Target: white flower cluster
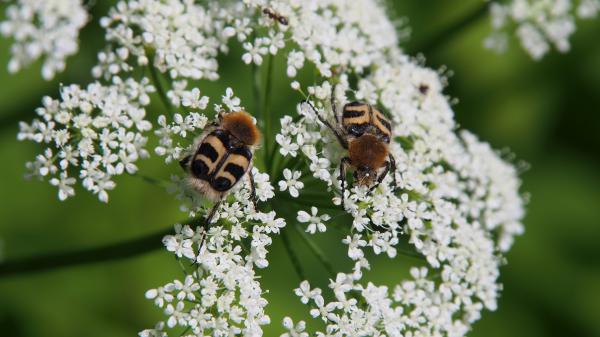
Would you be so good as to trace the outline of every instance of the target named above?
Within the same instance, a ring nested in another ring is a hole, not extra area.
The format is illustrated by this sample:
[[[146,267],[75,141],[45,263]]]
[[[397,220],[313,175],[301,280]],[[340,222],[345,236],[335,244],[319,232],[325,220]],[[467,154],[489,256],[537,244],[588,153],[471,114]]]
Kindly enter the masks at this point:
[[[75,54],[78,50],[78,39],[79,31],[88,22],[88,14],[82,3],[82,0],[18,0],[16,4],[8,5],[6,12],[6,21],[0,23],[0,33],[6,37],[10,37],[15,41],[11,47],[11,58],[8,65],[8,70],[13,73],[27,66],[38,59],[43,58],[42,75],[44,79],[49,80],[53,78],[57,72],[62,72],[65,68],[65,61],[68,56]]]
[[[570,48],[569,38],[575,32],[576,26],[575,21],[576,17],[583,19],[595,18],[600,10],[600,0],[580,0],[576,3],[572,0],[513,0],[505,4],[492,3],[490,8],[493,33],[485,39],[484,44],[486,48],[502,51],[506,49],[508,36],[507,32],[512,26],[516,27],[516,33],[523,47],[533,59],[539,60],[554,46],[559,52],[567,52]]]
[[[18,140],[29,140],[49,146],[33,161],[26,164],[32,176],[50,179],[51,184],[57,186],[59,199],[63,200],[75,194],[73,186],[76,182],[76,176],[80,179],[84,188],[98,195],[99,199],[104,202],[108,201],[108,191],[116,187],[112,177],[125,173],[134,174],[137,170],[136,161],[149,155],[145,148],[147,140],[145,133],[153,127],[147,120],[145,108],[150,102],[149,93],[154,92],[154,88],[146,78],[138,82],[132,79],[123,80],[115,76],[110,86],[95,82],[83,88],[76,85],[61,87],[61,100],[44,97],[43,106],[35,110],[40,119],[34,119],[31,124],[21,122]]]
[[[104,52],[99,55],[100,63],[94,70],[94,75],[98,76],[132,70],[131,65],[127,62],[131,56],[139,67],[150,64],[163,73],[167,73],[172,79],[183,78],[216,80],[219,76],[216,57],[218,53],[227,51],[227,40],[235,35],[245,38],[248,29],[240,22],[234,27],[228,25],[228,20],[232,20],[232,13],[245,7],[240,3],[233,5],[226,11],[216,6],[206,8],[191,0],[138,0],[134,1],[120,1],[101,22],[106,31],[106,40],[113,44]]]
[[[177,111],[158,117],[156,153],[168,163],[179,160],[210,122],[205,112],[210,100],[198,87],[188,88],[188,80],[218,79],[218,54],[227,51],[229,38],[236,37],[242,49],[241,62],[259,66],[265,56],[285,51],[287,76],[294,78],[303,71],[317,70],[311,86],[294,81],[290,84],[328,120],[335,123],[330,96],[339,112],[344,103],[357,99],[377,106],[393,120],[393,134],[389,149],[398,167],[374,190],[348,185],[343,196],[337,170],[345,152],[329,129],[321,124],[308,104],[290,105],[290,115],[282,117],[280,132],[271,141],[290,168],[284,169],[278,192],[291,195],[290,201],[309,202],[306,190],[325,185],[334,206],[344,201],[344,210],[353,217],[340,238],[354,264],[353,270],[338,273],[330,284],[331,296],[304,281],[296,291],[302,303],[311,305],[310,316],[323,320],[325,329],[309,334],[320,336],[464,336],[483,309],[494,310],[500,288],[498,276],[503,253],[509,249],[515,236],[522,232],[523,203],[516,170],[486,144],[467,132],[457,134],[451,105],[442,92],[445,79],[403,54],[397,46],[398,34],[378,0],[333,0],[311,1],[285,0],[246,0],[204,5],[192,0],[122,0],[101,20],[109,42],[92,73],[102,80],[113,81],[108,85],[93,83],[84,90],[74,85],[61,89],[61,100],[46,99],[33,124],[22,123],[19,137],[50,146],[28,166],[36,176],[49,176],[51,183],[58,186],[61,200],[73,194],[75,175],[105,202],[108,190],[114,188],[113,175],[136,172],[135,160],[147,156],[145,132],[151,129],[144,110],[154,89],[146,79],[135,81],[133,68],[158,69],[171,84],[165,92],[157,88],[165,104]],[[163,238],[166,249],[176,255],[187,275],[145,294],[168,316],[153,329],[141,331],[140,336],[166,336],[165,328],[179,328],[188,336],[259,336],[270,319],[265,313],[266,300],[254,269],[268,267],[267,248],[286,223],[276,207],[267,213],[253,207],[247,182],[241,180],[219,207],[210,226],[195,223],[203,220],[209,205],[178,176],[174,176],[171,189],[183,202],[182,209],[196,219],[194,226],[176,226],[176,233]],[[365,250],[397,259],[400,241],[408,241],[428,267],[412,268],[412,280],[398,280],[392,288],[371,283],[362,274],[371,267]],[[316,205],[296,214],[297,225],[306,224],[306,231],[314,235],[326,231],[330,215],[322,213]],[[257,198],[264,203],[276,195],[268,175],[252,168]],[[241,111],[240,100],[229,87],[213,110]],[[285,336],[308,336],[305,323],[284,319]],[[276,21],[262,11],[286,17]],[[561,33],[549,28],[557,38]]]
[[[254,270],[254,265],[260,268],[267,267],[266,247],[272,243],[269,234],[278,232],[285,224],[284,220],[275,218],[275,213],[250,213],[246,206],[240,207],[238,202],[223,206],[220,218],[228,222],[228,226],[214,225],[207,230],[203,227],[198,227],[194,230],[189,226],[176,225],[175,235],[166,236],[163,240],[166,249],[174,253],[178,259],[188,261],[190,270],[182,281],[176,280],[146,293],[146,297],[153,300],[158,307],[162,308],[167,317],[166,322],[159,322],[155,328],[141,331],[139,336],[166,336],[165,325],[169,328],[182,327],[193,336],[231,336],[235,335],[254,336],[262,335],[261,326],[270,323],[270,319],[264,310],[268,302],[262,297],[263,291]],[[236,195],[236,200],[242,200],[241,195]]]
[[[250,189],[241,181],[234,189],[232,198],[222,204],[217,212],[209,229],[199,226],[195,230],[188,226],[176,225],[176,234],[167,236],[162,240],[167,250],[174,253],[178,259],[187,260],[191,269],[183,281],[178,280],[147,292],[146,297],[155,301],[168,317],[165,323],[160,321],[156,328],[141,331],[139,336],[163,336],[165,327],[172,328],[179,326],[195,336],[231,336],[235,335],[262,336],[261,326],[271,322],[264,309],[268,302],[262,297],[263,292],[253,267],[264,268],[268,267],[267,248],[272,242],[271,234],[278,234],[287,223],[273,211],[266,213],[256,210],[250,201]],[[189,149],[175,142],[175,138],[193,138],[194,131],[203,128],[208,118],[196,113],[191,113],[185,118],[176,114],[172,123],[167,124],[165,115],[158,118],[162,129],[156,131],[161,139],[156,151],[160,155],[165,156],[167,161],[177,159],[182,152]],[[173,191],[185,202],[183,209],[194,217],[201,212],[203,200],[186,185],[184,177],[174,177]],[[261,201],[266,201],[275,196],[268,175],[259,173],[255,167],[252,172],[256,186],[256,198]],[[231,88],[222,98],[225,105],[239,105],[239,100],[234,97]]]
[[[395,35],[382,11],[365,11],[365,6],[374,4],[369,1],[357,1],[349,5],[339,4],[333,10],[327,2],[321,12],[299,8],[298,13],[312,12],[313,19],[302,18],[302,24],[290,30],[319,31],[319,38],[306,37],[313,43],[300,44],[299,49],[308,44],[313,61],[334,54],[330,67],[338,85],[334,95],[338,111],[346,101],[346,93],[352,91],[346,73],[360,74],[367,67],[371,72],[359,79],[352,98],[375,104],[389,114],[393,121],[393,141],[389,148],[397,163],[397,190],[390,174],[372,194],[366,188],[354,187],[333,200],[339,204],[344,197],[346,211],[353,215],[352,232],[343,242],[348,245],[348,256],[356,262],[352,274],[340,273],[330,286],[335,297],[334,301],[326,303],[321,289],[308,289],[307,282],[297,291],[305,303],[311,298],[311,315],[322,319],[326,324],[325,331],[317,332],[318,336],[374,335],[463,336],[469,329],[471,323],[478,319],[483,308],[494,310],[500,286],[497,282],[500,263],[499,254],[509,249],[514,236],[522,232],[523,201],[518,194],[519,182],[515,169],[503,160],[486,144],[467,133],[456,135],[451,107],[443,92],[443,81],[438,74],[423,67],[403,55],[387,37]],[[301,118],[294,122],[291,115],[282,118],[282,129],[277,139],[282,155],[295,156],[299,149],[306,158],[313,176],[325,181],[334,191],[339,191],[337,167],[344,152],[330,131],[319,123],[314,113],[306,104],[299,107]],[[375,254],[385,254],[391,258],[396,257],[399,238],[407,235],[412,246],[426,259],[430,267],[412,270],[414,280],[399,281],[391,294],[386,287],[361,283],[364,269],[370,268],[364,249],[369,246]],[[343,22],[343,27],[360,27],[363,22],[378,23],[380,34],[369,35],[359,42],[328,46],[331,41],[344,40],[345,29],[318,29],[324,22]],[[320,113],[333,123],[335,119],[329,101],[332,90],[328,71],[322,71],[324,82],[306,89]],[[358,64],[342,62],[344,55],[356,58],[352,50],[378,51],[377,57]],[[289,22],[296,22],[295,13],[290,13]],[[315,62],[319,70],[323,63]],[[338,69],[343,73],[335,78]]]
[[[359,73],[373,65],[385,60],[385,53],[397,43],[397,36],[395,28],[389,20],[376,20],[384,15],[384,10],[376,1],[348,1],[327,0],[315,2],[289,1],[271,1],[268,5],[282,15],[287,16],[291,28],[287,32],[295,45],[294,49],[287,54],[287,75],[294,78],[298,70],[302,68],[307,60],[312,63],[323,77],[329,77],[333,75],[332,68],[338,69],[351,68]],[[345,16],[334,15],[336,11],[345,13]],[[255,1],[260,4],[264,1]]]

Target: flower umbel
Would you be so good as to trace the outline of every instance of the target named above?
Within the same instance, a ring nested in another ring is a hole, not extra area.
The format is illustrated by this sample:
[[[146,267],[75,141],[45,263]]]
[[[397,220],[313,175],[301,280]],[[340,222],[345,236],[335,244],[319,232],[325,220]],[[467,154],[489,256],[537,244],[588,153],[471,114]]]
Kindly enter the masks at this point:
[[[7,20],[0,24],[0,33],[7,37],[11,37],[14,41],[11,50],[11,58],[8,65],[9,72],[16,72],[27,66],[39,58],[43,58],[42,75],[44,79],[49,80],[53,78],[55,74],[64,70],[66,65],[66,58],[78,52],[78,40],[79,30],[88,22],[88,14],[82,3],[82,0],[48,0],[44,1],[32,0],[18,0],[16,4],[8,6],[6,10]]]
[[[172,253],[185,274],[145,293],[166,316],[154,328],[141,331],[140,336],[184,335],[189,336],[262,336],[262,327],[270,323],[260,270],[270,267],[269,248],[280,234],[299,276],[302,266],[287,243],[290,228],[295,228],[330,273],[329,285],[313,287],[303,276],[294,292],[317,325],[284,317],[285,336],[464,336],[485,309],[495,311],[501,286],[498,281],[502,255],[509,250],[516,235],[522,234],[523,201],[519,193],[520,183],[516,169],[489,146],[467,131],[458,131],[451,105],[443,91],[447,79],[408,56],[398,46],[398,32],[377,0],[342,1],[248,0],[204,3],[190,0],[121,0],[101,20],[107,42],[92,72],[97,80],[84,88],[77,85],[61,86],[60,99],[45,98],[32,123],[22,123],[18,138],[45,145],[33,162],[27,164],[32,176],[50,180],[61,201],[74,195],[76,181],[106,202],[115,185],[114,176],[138,173],[138,159],[149,157],[149,146],[171,171],[168,191],[173,193],[191,220],[175,225],[174,234],[163,237],[164,250]],[[391,138],[384,145],[397,164],[379,185],[361,186],[349,178],[342,187],[341,164],[348,155],[347,147],[325,123],[339,129],[341,107],[354,100],[373,105],[391,120]],[[560,49],[567,49],[571,7],[533,6],[528,0],[514,0],[526,8],[519,30],[533,56],[543,54],[548,39]],[[206,135],[222,127],[222,114],[249,106],[242,87],[253,85],[256,111],[247,111],[266,137],[252,152],[239,145],[247,130],[226,134],[202,148]],[[390,287],[373,283],[366,275],[373,255],[398,260],[407,255],[421,259],[420,266],[411,268],[411,278],[395,280]],[[326,231],[344,245],[353,268],[334,271],[311,238]],[[233,44],[237,62],[253,73],[253,82],[228,81],[218,62]],[[286,78],[299,99],[280,110],[274,110],[270,99],[275,96],[272,76]],[[218,177],[240,178],[210,199],[186,175],[202,180],[214,188]],[[194,170],[185,164],[187,155],[205,156]],[[589,16],[596,6],[589,0],[579,10]],[[273,65],[284,56],[283,71]],[[314,74],[307,83],[301,73]],[[262,69],[268,75],[262,88]],[[210,222],[205,219],[212,208],[214,212]],[[513,16],[522,13],[511,7]]]
[[[507,45],[508,31],[513,26],[517,27],[515,32],[523,47],[533,59],[539,60],[553,47],[563,53],[570,50],[569,38],[576,30],[575,18],[586,19],[595,18],[600,10],[600,0],[513,0],[504,4],[493,2],[490,7],[493,33],[484,41],[485,47],[499,51],[504,51]]]
[[[134,174],[137,170],[136,161],[149,155],[145,147],[147,140],[146,133],[152,128],[152,124],[146,120],[146,107],[150,101],[148,94],[155,90],[146,78],[139,81],[130,78],[125,80],[115,76],[109,85],[93,83],[84,88],[74,85],[61,87],[61,100],[44,97],[42,106],[35,111],[39,117],[29,124],[21,122],[18,136],[19,140],[30,140],[47,146],[44,154],[36,157],[35,161],[26,164],[31,176],[50,177],[51,184],[59,188],[59,199],[63,200],[76,194],[71,186],[76,182],[75,177],[79,178],[83,187],[97,195],[102,202],[108,202],[108,191],[116,187],[112,177],[125,173]]]

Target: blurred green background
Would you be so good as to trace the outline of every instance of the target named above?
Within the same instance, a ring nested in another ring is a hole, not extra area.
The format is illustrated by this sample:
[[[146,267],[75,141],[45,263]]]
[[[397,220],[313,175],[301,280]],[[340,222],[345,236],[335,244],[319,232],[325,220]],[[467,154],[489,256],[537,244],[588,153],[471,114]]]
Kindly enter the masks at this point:
[[[507,257],[509,263],[502,268],[501,282],[505,285],[496,313],[485,312],[470,335],[476,337],[515,336],[600,336],[600,20],[579,22],[569,54],[551,53],[540,62],[533,62],[513,40],[507,54],[497,55],[482,49],[482,40],[489,31],[488,17],[483,17],[427,53],[427,65],[436,68],[446,64],[454,73],[446,93],[461,100],[455,107],[456,117],[461,126],[472,131],[499,149],[507,147],[519,158],[531,164],[531,169],[523,174],[523,190],[532,195],[525,220],[526,234],[518,239]],[[30,120],[43,95],[57,96],[58,83],[87,83],[91,81],[90,70],[104,39],[97,22],[113,1],[98,1],[93,11],[93,21],[81,34],[81,52],[68,60],[68,70],[52,82],[41,81],[39,63],[15,75],[6,73],[9,43],[6,39],[0,40],[0,231],[0,255],[4,260],[75,250],[120,241],[158,231],[185,217],[177,209],[177,202],[161,189],[134,178],[121,177],[108,205],[99,203],[94,196],[79,189],[77,197],[61,203],[57,200],[55,188],[48,184],[23,180],[24,164],[40,151],[35,144],[16,142],[17,120]],[[144,298],[144,291],[180,277],[181,273],[171,254],[161,249],[129,259],[24,275],[0,278],[0,336],[132,336],[163,318],[162,313]],[[405,0],[390,3],[390,16],[409,18],[413,34],[404,45],[410,52],[481,4],[480,0],[450,1]],[[270,303],[268,310],[274,324],[265,330],[265,336],[274,336],[281,331],[281,319],[285,314],[305,318],[308,311],[291,292],[298,282],[280,241],[275,239],[270,255],[271,267],[261,273]],[[249,68],[241,66],[236,54],[222,58],[223,84],[203,87],[204,94],[219,95],[225,86],[232,86],[244,101],[251,101]],[[377,282],[392,284],[418,261],[402,257],[398,263],[375,258],[371,278]],[[312,283],[323,286],[327,280],[326,274],[292,231],[293,245],[299,252]],[[159,158],[154,158],[140,163],[140,170],[147,175],[165,179],[177,168],[164,166]],[[273,104],[281,111],[289,110],[299,99],[288,89],[281,89]],[[337,265],[348,266],[339,247],[327,250]],[[336,237],[332,232],[319,238],[322,244]],[[274,70],[283,71],[283,63],[279,59]],[[2,19],[6,5],[2,3],[0,10]]]

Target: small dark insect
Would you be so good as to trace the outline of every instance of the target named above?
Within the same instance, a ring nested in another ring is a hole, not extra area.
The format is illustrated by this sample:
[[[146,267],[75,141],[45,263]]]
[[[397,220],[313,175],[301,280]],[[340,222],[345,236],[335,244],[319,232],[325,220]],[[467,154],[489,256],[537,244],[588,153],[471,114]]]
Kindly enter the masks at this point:
[[[283,16],[276,12],[271,8],[264,8],[263,11],[263,13],[269,16],[269,18],[277,21],[282,25],[288,25],[288,21],[287,17]]]
[[[342,207],[344,203],[346,168],[348,166],[354,169],[354,182],[361,186],[370,186],[372,191],[381,183],[391,169],[393,176],[393,184],[396,185],[395,172],[395,159],[389,151],[392,127],[390,121],[376,108],[366,103],[354,102],[344,105],[341,117],[337,111],[334,96],[335,87],[331,95],[331,105],[337,122],[335,128],[331,123],[324,119],[310,102],[306,101],[315,112],[319,120],[330,129],[335,135],[342,147],[348,150],[348,156],[342,158],[339,166],[342,191]]]
[[[245,176],[248,177],[251,189],[251,199],[256,209],[256,198],[253,178],[251,172],[253,151],[260,138],[260,134],[250,115],[245,112],[230,112],[228,113],[219,113],[218,123],[214,123],[200,136],[196,140],[193,148],[194,152],[184,157],[180,162],[181,167],[189,174],[187,181],[193,189],[216,202],[206,219],[208,225],[226,194]]]
[[[427,94],[429,90],[429,86],[425,84],[421,84],[418,89],[419,89],[420,93],[424,95],[426,95]]]

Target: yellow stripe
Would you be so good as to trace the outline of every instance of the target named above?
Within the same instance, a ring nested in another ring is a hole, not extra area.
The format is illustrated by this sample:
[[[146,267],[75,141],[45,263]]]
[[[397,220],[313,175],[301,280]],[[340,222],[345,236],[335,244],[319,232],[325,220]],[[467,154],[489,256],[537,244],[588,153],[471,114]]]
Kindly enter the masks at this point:
[[[237,182],[236,178],[230,173],[224,170],[229,163],[235,164],[243,168],[246,173],[250,164],[247,158],[241,155],[234,154],[230,154],[221,167],[219,171],[215,176],[215,178],[219,177],[223,177],[227,179],[231,182],[232,186]],[[244,176],[242,175],[240,179]]]

